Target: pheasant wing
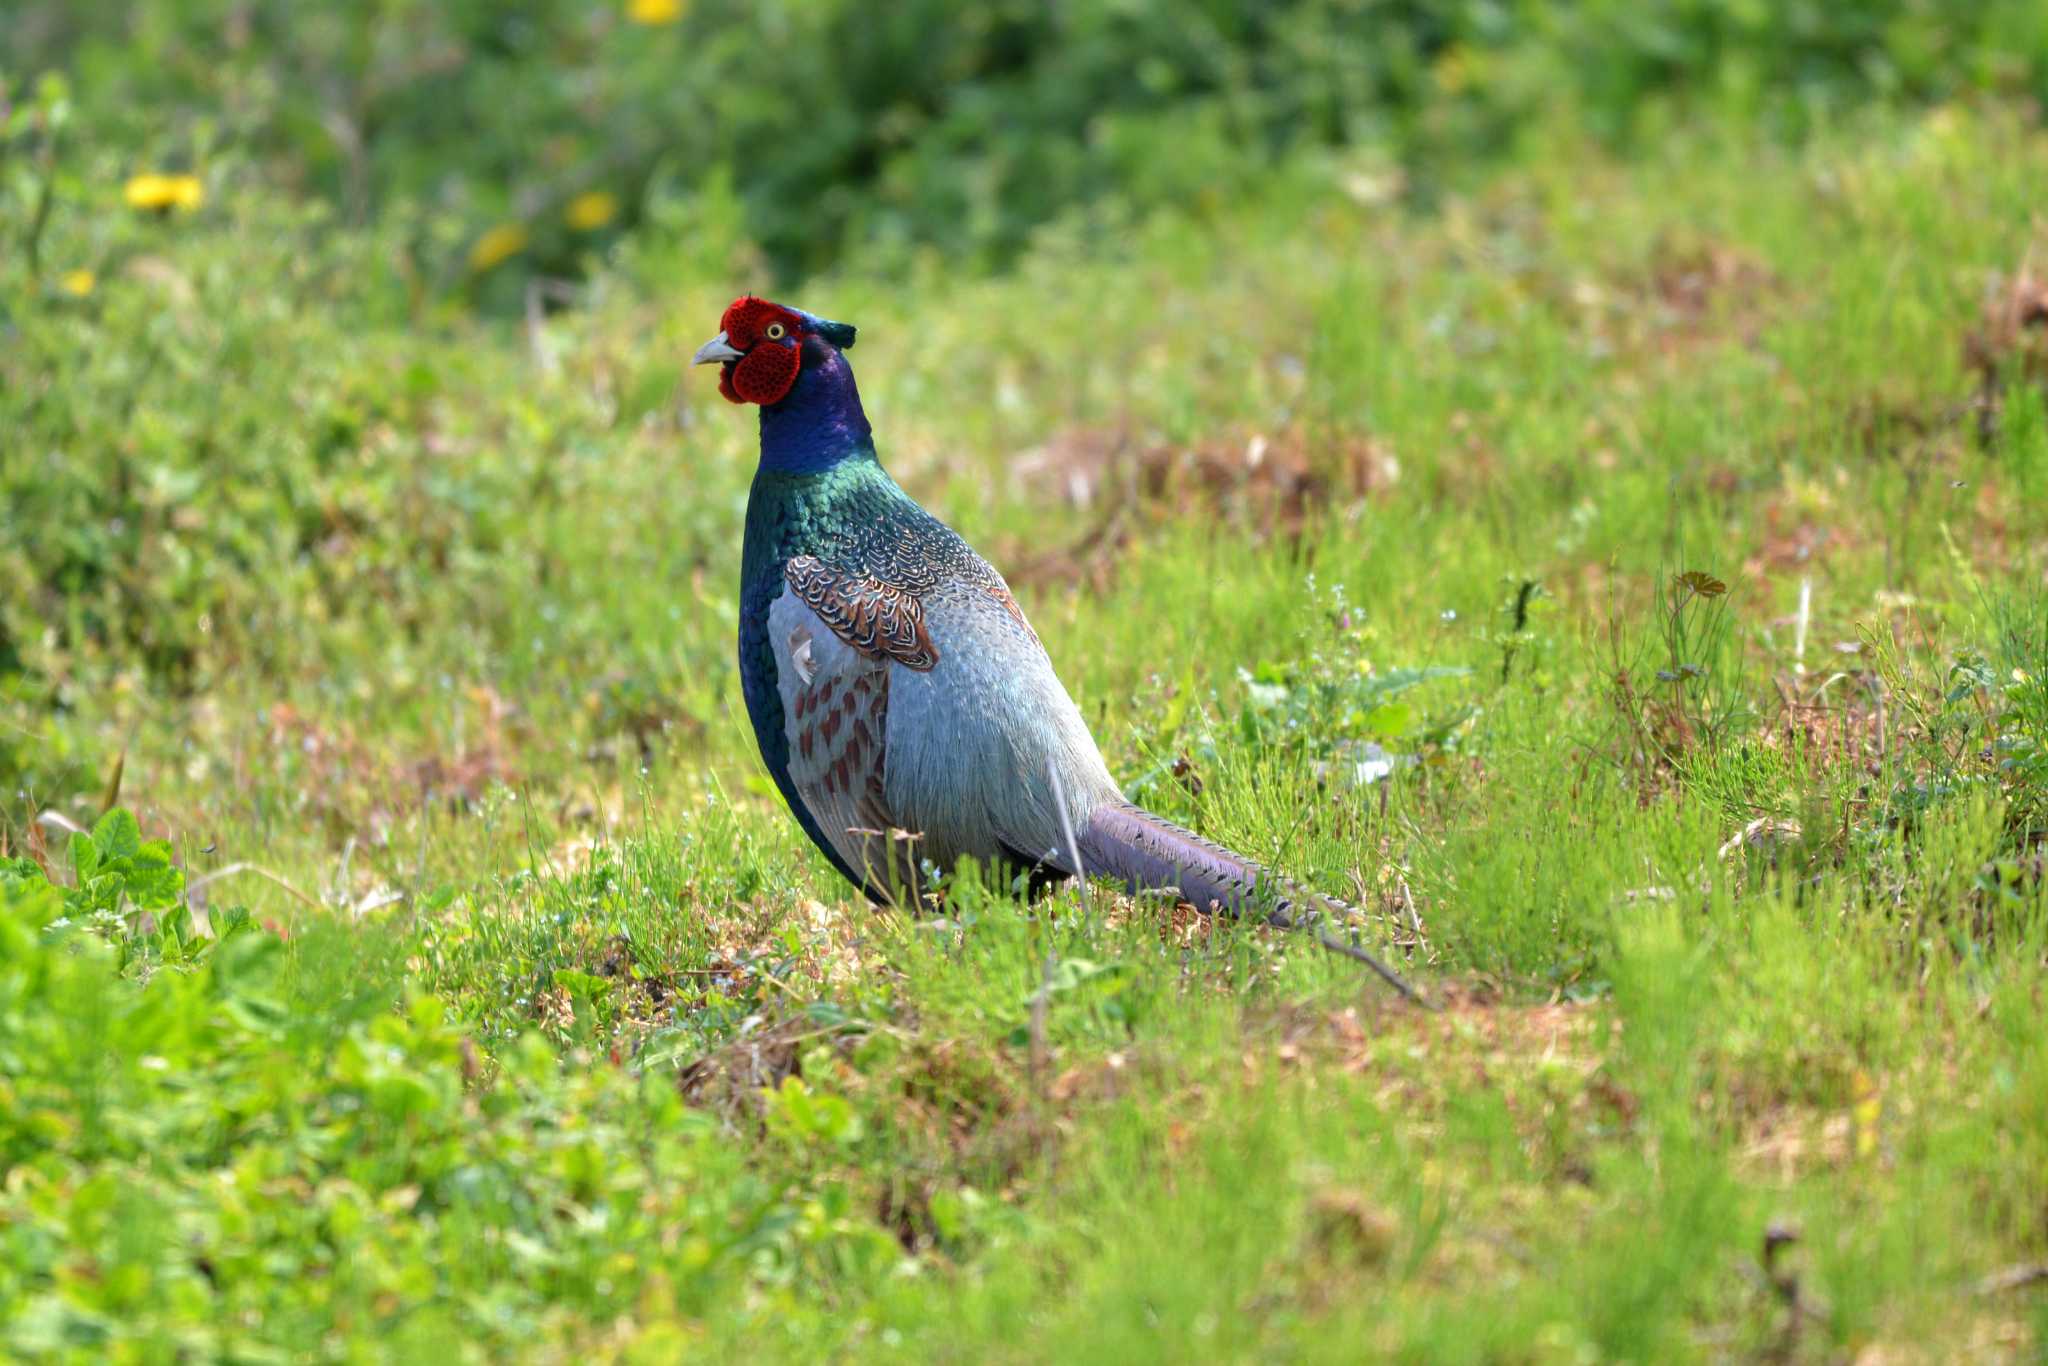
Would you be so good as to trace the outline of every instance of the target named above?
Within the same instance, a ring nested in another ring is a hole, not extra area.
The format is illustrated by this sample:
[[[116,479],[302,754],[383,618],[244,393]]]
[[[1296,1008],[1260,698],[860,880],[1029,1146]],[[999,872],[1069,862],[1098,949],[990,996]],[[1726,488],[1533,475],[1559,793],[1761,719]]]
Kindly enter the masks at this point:
[[[831,632],[860,655],[878,661],[893,661],[915,670],[930,671],[938,662],[938,653],[927,630],[922,596],[915,587],[890,582],[882,578],[837,569],[807,555],[792,558],[785,567],[785,578],[791,592],[811,609]]]
[[[895,666],[929,672],[939,659],[926,627],[922,601],[914,591],[876,577],[838,569],[810,556],[798,556],[785,567],[785,590],[769,607],[770,640],[775,653],[792,784],[830,845],[877,897],[898,901],[917,890],[916,839],[901,830],[886,796],[886,739],[891,671]]]

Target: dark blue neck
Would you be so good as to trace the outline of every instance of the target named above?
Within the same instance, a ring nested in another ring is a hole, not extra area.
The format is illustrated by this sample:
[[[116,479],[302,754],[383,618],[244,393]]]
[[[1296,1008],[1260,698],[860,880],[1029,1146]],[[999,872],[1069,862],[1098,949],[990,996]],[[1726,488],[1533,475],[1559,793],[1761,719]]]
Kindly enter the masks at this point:
[[[851,367],[838,349],[817,337],[805,340],[802,369],[788,394],[778,403],[760,409],[760,468],[790,474],[818,473],[831,468],[846,458],[874,450],[870,425],[864,414]]]

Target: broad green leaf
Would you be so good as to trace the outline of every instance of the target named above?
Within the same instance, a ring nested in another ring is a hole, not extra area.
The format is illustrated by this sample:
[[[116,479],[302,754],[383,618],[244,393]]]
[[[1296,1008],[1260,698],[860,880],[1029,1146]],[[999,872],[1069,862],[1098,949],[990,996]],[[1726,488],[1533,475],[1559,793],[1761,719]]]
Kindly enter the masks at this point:
[[[142,848],[143,843],[139,826],[134,816],[124,808],[117,807],[107,811],[93,826],[92,841],[103,859],[113,859],[133,855]]]
[[[1417,714],[1413,706],[1405,702],[1389,702],[1376,708],[1365,717],[1365,727],[1371,734],[1384,738],[1395,738],[1406,734],[1415,726]]]

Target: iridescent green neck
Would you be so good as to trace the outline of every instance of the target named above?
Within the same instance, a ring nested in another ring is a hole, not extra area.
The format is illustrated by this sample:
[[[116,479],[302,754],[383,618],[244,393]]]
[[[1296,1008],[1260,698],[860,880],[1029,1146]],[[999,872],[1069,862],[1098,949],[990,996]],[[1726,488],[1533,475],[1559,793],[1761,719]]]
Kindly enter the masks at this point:
[[[749,499],[743,557],[749,574],[780,575],[782,562],[796,554],[825,554],[877,518],[891,515],[898,504],[909,500],[879,464],[871,443],[846,453],[829,465],[814,470],[791,470],[763,464],[756,472]]]

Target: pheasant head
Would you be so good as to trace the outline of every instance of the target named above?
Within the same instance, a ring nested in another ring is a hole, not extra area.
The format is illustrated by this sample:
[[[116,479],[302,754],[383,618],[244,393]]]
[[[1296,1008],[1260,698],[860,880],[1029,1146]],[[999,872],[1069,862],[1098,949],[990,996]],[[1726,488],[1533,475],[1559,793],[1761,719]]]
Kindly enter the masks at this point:
[[[731,402],[773,406],[787,397],[804,368],[824,361],[829,351],[851,349],[857,330],[851,325],[824,319],[802,310],[748,295],[735,300],[723,313],[718,334],[695,352],[693,364],[721,363],[720,393]]]

